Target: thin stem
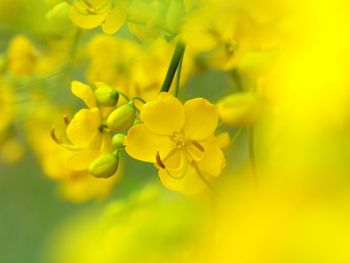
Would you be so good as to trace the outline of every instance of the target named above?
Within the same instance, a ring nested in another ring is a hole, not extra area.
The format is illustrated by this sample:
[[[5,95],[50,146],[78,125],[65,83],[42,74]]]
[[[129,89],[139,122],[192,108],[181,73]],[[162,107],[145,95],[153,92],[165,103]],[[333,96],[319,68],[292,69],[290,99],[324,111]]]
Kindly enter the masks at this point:
[[[243,127],[242,127],[238,129],[233,136],[232,141],[231,139],[230,145],[235,143],[239,137],[243,129]]]
[[[74,60],[76,55],[77,49],[79,42],[80,39],[82,34],[82,30],[79,28],[77,28],[74,36],[71,48],[69,54],[71,60]]]
[[[124,93],[118,90],[115,91],[118,92],[127,102],[130,101],[130,98]]]
[[[181,77],[181,73],[183,60],[184,53],[183,53],[179,62],[176,74],[176,82],[175,89],[174,93],[175,97],[178,97],[179,90]]]
[[[248,128],[248,137],[249,153],[249,157],[252,173],[253,179],[256,186],[258,185],[258,178],[256,165],[255,156],[254,137],[254,126]]]
[[[180,42],[178,42],[174,51],[168,70],[165,78],[160,92],[168,92],[170,88],[177,69],[184,53],[185,49],[185,45]]]
[[[146,101],[139,97],[135,97],[132,99],[134,103],[135,100],[139,100],[141,103],[145,104],[146,102]]]

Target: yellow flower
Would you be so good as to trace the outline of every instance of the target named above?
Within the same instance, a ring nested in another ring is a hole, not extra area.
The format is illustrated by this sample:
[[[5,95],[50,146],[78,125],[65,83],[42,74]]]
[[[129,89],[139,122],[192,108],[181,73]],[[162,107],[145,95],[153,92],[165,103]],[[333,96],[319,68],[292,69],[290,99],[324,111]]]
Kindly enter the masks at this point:
[[[184,105],[176,98],[170,94],[162,92],[156,100],[145,104],[141,110],[140,117],[143,123],[133,126],[129,131],[125,141],[126,147],[126,152],[132,157],[139,160],[147,162],[155,163],[159,171],[159,175],[163,184],[170,189],[188,194],[193,194],[203,190],[209,186],[211,180],[220,174],[225,165],[225,159],[221,150],[218,146],[215,141],[214,133],[218,123],[218,114],[216,108],[206,100],[202,98],[198,98],[187,101]]]
[[[65,131],[60,138],[56,138],[57,141],[73,151],[68,161],[68,166],[75,171],[87,170],[91,162],[97,158],[100,154],[112,152],[112,140],[111,136],[103,131],[104,109],[97,107],[95,96],[93,91],[89,86],[77,81],[72,81],[72,93],[84,101],[88,108],[82,109],[75,114],[71,121],[66,120],[66,127]],[[53,134],[53,138],[57,135]]]
[[[38,52],[33,45],[29,39],[21,35],[16,35],[11,41],[9,47],[7,57],[8,55],[8,71],[15,76],[19,76],[28,75],[34,72],[38,57]]]
[[[48,131],[52,123],[52,119],[61,118],[62,114],[61,110],[56,108],[49,102],[46,104],[40,104],[34,109],[33,116],[25,122],[24,128],[26,139],[30,144],[33,151],[36,156],[44,174],[52,180],[57,181],[60,194],[70,201],[79,203],[94,199],[101,199],[107,196],[111,191],[120,178],[122,171],[120,164],[115,175],[107,179],[101,180],[90,175],[88,170],[76,171],[69,167],[68,162],[72,155],[72,151],[60,146],[52,140]]]
[[[118,1],[114,5],[111,0],[79,0],[72,5],[69,11],[69,16],[73,23],[79,27],[86,29],[92,29],[97,27],[101,25],[103,31],[109,34],[113,34],[119,30],[123,24],[126,18],[126,13],[122,1]]]

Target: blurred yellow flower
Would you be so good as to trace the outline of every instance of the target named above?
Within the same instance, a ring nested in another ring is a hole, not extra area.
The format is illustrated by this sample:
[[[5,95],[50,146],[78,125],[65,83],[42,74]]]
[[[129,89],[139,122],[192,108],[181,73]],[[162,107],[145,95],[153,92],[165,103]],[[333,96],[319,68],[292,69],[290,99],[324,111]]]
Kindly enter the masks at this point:
[[[202,98],[198,98],[187,101],[184,105],[176,98],[170,94],[162,92],[156,100],[145,104],[141,110],[140,117],[143,123],[133,126],[129,131],[125,141],[127,153],[134,158],[142,161],[155,163],[159,171],[159,175],[163,184],[170,189],[189,194],[196,193],[205,189],[209,186],[212,179],[220,174],[225,165],[225,157],[215,141],[214,133],[218,123],[218,114],[216,108],[209,102]]]
[[[152,100],[157,96],[160,87],[164,79],[173,49],[173,43],[169,43],[162,39],[159,39],[149,44],[141,44],[131,40],[105,35],[95,35],[88,44],[87,50],[90,61],[86,72],[87,78],[91,83],[102,81],[123,92],[131,97],[137,96],[142,98],[147,101]],[[188,77],[192,67],[192,61],[185,55],[183,70],[182,68],[181,82],[185,82]]]
[[[148,185],[134,193],[130,197],[111,202],[102,209],[90,209],[85,213],[79,214],[75,217],[65,221],[61,227],[56,228],[49,242],[45,262],[60,263],[74,263],[79,262],[90,263],[97,262],[101,263],[122,262],[128,263],[143,262],[147,263],[164,262],[174,263],[185,262],[193,262],[191,255],[195,253],[194,248],[198,242],[198,234],[197,229],[207,221],[202,219],[205,213],[191,202],[178,195],[168,197],[164,199],[165,193],[159,185]]]
[[[262,107],[262,99],[260,95],[256,93],[250,92],[243,92],[239,93],[235,93],[225,97],[218,102],[217,105],[218,110],[220,119],[223,123],[236,127],[248,126],[254,124],[258,118],[261,113]]]
[[[80,0],[73,3],[69,11],[69,16],[73,23],[82,28],[86,29],[90,29],[95,28],[101,25],[104,32],[109,34],[113,34],[119,30],[123,24],[126,18],[125,8],[123,5],[123,0],[116,1],[116,4],[111,0]]]
[[[30,40],[26,37],[22,35],[18,35],[12,39],[9,46],[7,55],[8,63],[8,71],[12,74],[16,76],[21,76],[30,74],[35,71],[35,67],[37,62],[38,52]]]

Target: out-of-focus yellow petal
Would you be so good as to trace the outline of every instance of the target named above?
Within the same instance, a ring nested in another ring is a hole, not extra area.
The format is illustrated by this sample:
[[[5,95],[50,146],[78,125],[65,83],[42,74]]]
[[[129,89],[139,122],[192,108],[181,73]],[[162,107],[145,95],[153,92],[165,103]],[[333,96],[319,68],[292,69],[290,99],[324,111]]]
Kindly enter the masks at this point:
[[[106,14],[92,14],[80,12],[75,6],[72,6],[69,10],[68,14],[73,23],[77,26],[81,28],[88,29],[92,29],[97,27],[105,20]]]
[[[230,144],[231,140],[230,136],[228,132],[225,132],[221,133],[216,136],[215,136],[214,140],[215,142],[218,146],[218,147],[222,149],[228,147]]]
[[[228,96],[224,98],[217,103],[218,110],[221,121],[226,124],[236,127],[248,126],[253,124],[258,118],[261,111],[261,99],[258,94],[250,93],[252,92],[245,92],[243,93],[236,93]]]
[[[96,101],[94,93],[91,88],[91,87],[78,81],[73,81],[71,84],[71,90],[74,95],[84,101],[85,104],[90,108],[96,107]]]
[[[215,144],[213,143],[201,142],[201,144],[204,148],[204,155],[202,159],[198,162],[198,167],[199,171],[204,175],[202,176],[215,176],[213,177],[219,176],[222,170],[225,166],[225,158],[223,153],[219,147]]]
[[[198,98],[187,101],[184,105],[186,119],[184,129],[185,136],[192,139],[199,140],[207,138],[214,133],[218,123],[218,114],[217,110],[214,105],[205,99],[201,98]]]
[[[96,159],[99,155],[99,151],[91,150],[87,148],[73,153],[67,160],[67,164],[68,168],[73,170],[74,171],[80,171],[87,170],[91,162]]]
[[[100,112],[98,108],[91,109],[83,109],[77,112],[67,127],[66,132],[69,139],[72,143],[79,147],[85,148],[85,147],[89,146],[93,139],[99,131],[99,127],[101,123],[101,117]]]
[[[124,9],[120,6],[117,6],[111,10],[108,14],[106,18],[104,23],[102,25],[103,32],[109,34],[113,34],[117,32],[121,28],[125,21],[126,17],[126,13]]]
[[[120,179],[121,171],[119,168],[118,172],[113,176],[107,179],[102,180],[94,177],[89,174],[88,171],[74,172],[71,177],[64,180],[60,186],[60,191],[65,197],[71,201],[78,203],[84,202],[91,199],[100,199],[105,197],[112,189],[115,183]]]
[[[145,124],[139,124],[132,127],[129,131],[127,136],[125,140],[126,147],[126,151],[130,156],[134,158],[142,161],[155,163],[157,154],[162,158],[165,158],[169,153],[175,146],[171,140],[168,136],[158,135],[150,131]]]
[[[189,194],[189,195],[198,193],[206,189],[207,186],[198,174],[196,169],[186,161],[182,171],[177,171],[177,172],[166,169],[159,169],[159,176],[162,183],[165,186],[169,189],[175,191],[180,192],[184,194]]]
[[[158,96],[156,100],[148,103],[143,106],[141,113],[141,119],[149,130],[155,133],[163,135],[172,135],[176,131],[181,131],[183,127],[185,120],[184,108],[179,100],[172,95],[166,92],[161,92]]]

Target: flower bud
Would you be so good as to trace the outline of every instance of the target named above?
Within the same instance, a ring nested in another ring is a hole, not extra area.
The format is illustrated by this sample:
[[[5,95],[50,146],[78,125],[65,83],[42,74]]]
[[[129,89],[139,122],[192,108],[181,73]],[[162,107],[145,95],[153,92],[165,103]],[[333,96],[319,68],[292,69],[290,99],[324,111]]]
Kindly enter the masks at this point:
[[[69,20],[68,17],[68,11],[70,7],[69,3],[63,2],[55,5],[46,15],[46,19],[49,21],[59,24],[59,25],[68,24]]]
[[[95,96],[98,103],[102,106],[115,106],[118,102],[119,97],[119,93],[116,91],[111,87],[103,83],[98,83],[100,84],[96,84],[97,88],[95,91]]]
[[[272,61],[271,57],[272,56],[264,52],[251,52],[244,56],[241,60],[238,65],[238,68],[239,72],[246,74],[251,77],[256,79],[263,75],[267,70]]]
[[[120,134],[115,134],[112,139],[112,142],[113,146],[117,148],[118,149],[124,148],[125,146],[124,142],[125,136],[124,134],[118,133]]]
[[[217,106],[220,118],[223,123],[236,127],[249,126],[253,124],[256,120],[260,112],[260,105],[261,107],[260,97],[256,94],[248,92],[233,94],[224,98],[217,103]]]
[[[118,132],[120,132],[126,130],[132,126],[134,122],[136,115],[136,110],[132,102],[128,102],[114,110],[108,117],[106,121],[107,126],[112,130]]]
[[[116,171],[118,167],[119,160],[119,156],[116,154],[117,155],[111,154],[103,154],[96,159],[90,164],[89,169],[90,174],[97,178],[107,178],[113,175]]]

